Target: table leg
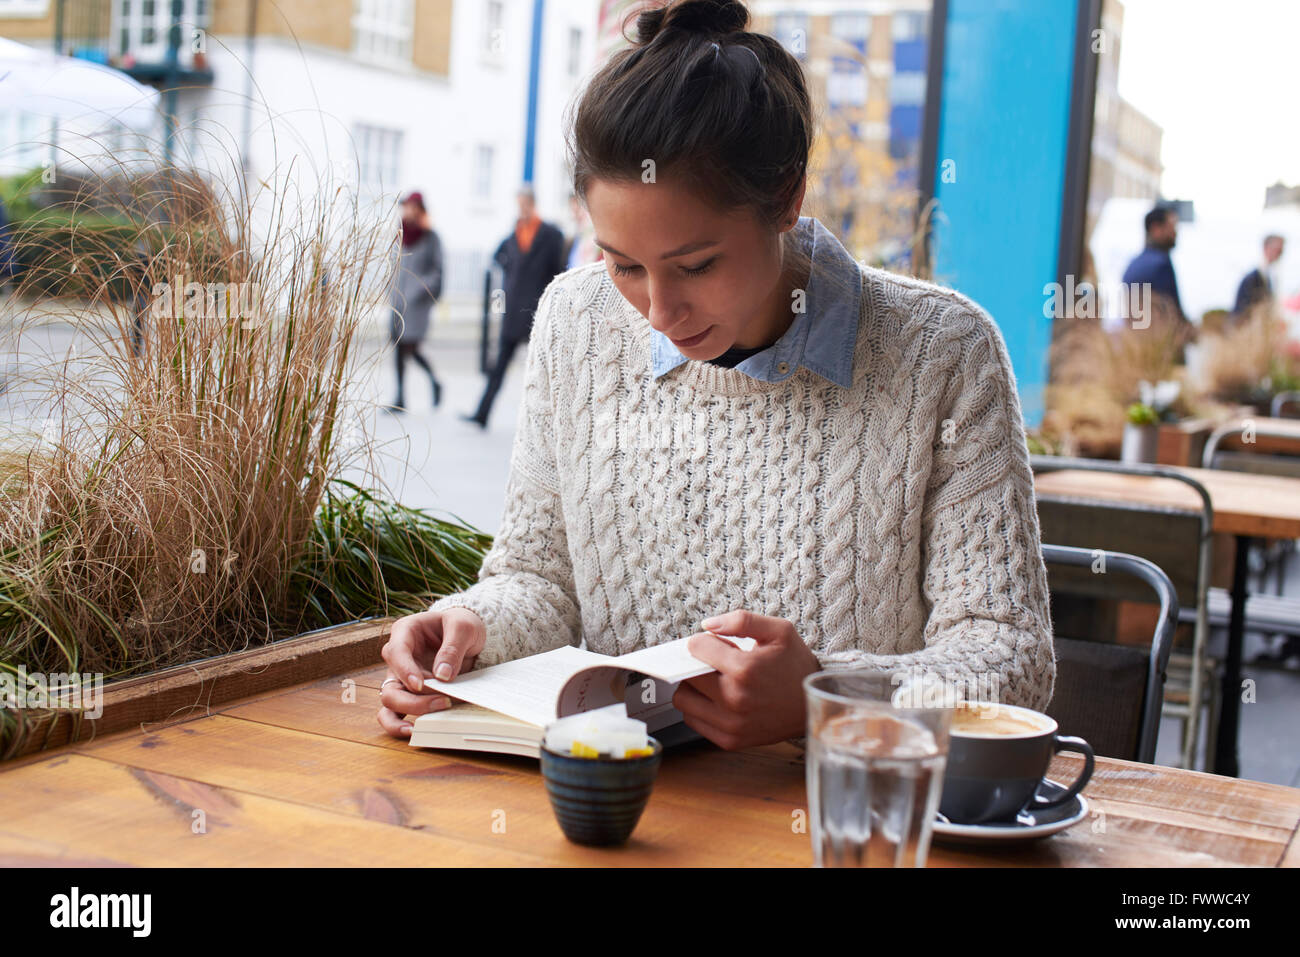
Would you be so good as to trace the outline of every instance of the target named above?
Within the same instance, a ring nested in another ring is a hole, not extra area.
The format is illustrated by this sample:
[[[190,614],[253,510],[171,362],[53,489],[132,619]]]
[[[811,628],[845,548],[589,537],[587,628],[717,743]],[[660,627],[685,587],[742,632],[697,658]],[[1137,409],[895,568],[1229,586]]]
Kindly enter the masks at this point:
[[[1238,745],[1241,692],[1241,664],[1244,639],[1244,620],[1248,591],[1248,559],[1252,541],[1250,536],[1237,535],[1235,539],[1235,554],[1226,660],[1221,689],[1221,703],[1215,755],[1213,759],[1213,771],[1218,774],[1234,777],[1239,775]]]

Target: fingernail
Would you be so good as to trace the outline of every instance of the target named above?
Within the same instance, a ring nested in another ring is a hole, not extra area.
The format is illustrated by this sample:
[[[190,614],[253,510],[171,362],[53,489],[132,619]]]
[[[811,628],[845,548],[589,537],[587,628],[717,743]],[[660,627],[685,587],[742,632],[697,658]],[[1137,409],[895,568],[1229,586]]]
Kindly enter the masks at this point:
[[[700,625],[705,629],[712,629],[720,624],[720,618],[716,617],[712,617],[704,620]]]
[[[443,697],[432,705],[430,709],[432,711],[441,710],[450,706],[450,699]]]
[[[413,674],[407,676],[408,688],[413,691],[418,691],[422,689],[424,684],[423,680],[420,676]]]
[[[453,671],[452,667],[448,662],[443,662],[436,667],[435,674],[439,681],[447,681],[451,679]]]
[[[399,727],[402,731],[409,734],[413,728],[413,724],[408,722],[403,724]]]

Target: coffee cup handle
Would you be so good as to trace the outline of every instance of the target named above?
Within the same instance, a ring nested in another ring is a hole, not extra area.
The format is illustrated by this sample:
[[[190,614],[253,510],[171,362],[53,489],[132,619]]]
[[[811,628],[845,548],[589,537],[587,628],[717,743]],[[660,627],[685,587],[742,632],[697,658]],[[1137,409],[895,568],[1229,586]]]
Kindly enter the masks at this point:
[[[1093,774],[1095,762],[1093,750],[1086,741],[1078,737],[1056,735],[1054,742],[1054,753],[1065,751],[1075,751],[1084,755],[1085,763],[1081,773],[1065,792],[1050,800],[1042,800],[1035,794],[1029,806],[1030,810],[1057,807],[1074,798],[1088,782]]]

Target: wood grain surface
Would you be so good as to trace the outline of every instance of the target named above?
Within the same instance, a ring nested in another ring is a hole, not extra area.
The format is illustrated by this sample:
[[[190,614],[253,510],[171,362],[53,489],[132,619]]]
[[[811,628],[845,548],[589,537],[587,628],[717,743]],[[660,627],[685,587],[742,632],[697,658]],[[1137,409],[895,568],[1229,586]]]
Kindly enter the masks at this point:
[[[555,822],[535,759],[417,749],[385,735],[375,720],[383,665],[250,697],[163,728],[123,732],[9,762],[0,771],[0,865],[367,866],[643,866],[810,865],[812,857],[807,827],[803,752],[785,744],[727,753],[704,741],[666,754],[655,789],[629,845],[607,850],[569,844]],[[992,848],[932,846],[929,866],[1297,866],[1300,790],[1111,759],[1101,759],[1086,790],[1092,814],[1069,830],[1032,844]],[[1056,781],[1072,780],[1082,759],[1059,754],[1048,773]]]

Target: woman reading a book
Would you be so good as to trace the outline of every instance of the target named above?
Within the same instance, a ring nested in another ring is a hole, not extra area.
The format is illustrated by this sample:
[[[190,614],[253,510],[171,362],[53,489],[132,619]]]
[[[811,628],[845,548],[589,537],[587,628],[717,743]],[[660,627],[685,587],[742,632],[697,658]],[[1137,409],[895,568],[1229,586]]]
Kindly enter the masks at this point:
[[[391,670],[381,694],[380,724],[394,737],[410,735],[409,717],[449,706],[422,682],[572,644],[611,656],[690,635],[690,652],[717,672],[681,683],[673,700],[688,726],[725,749],[799,738],[806,730],[802,678],[821,669],[860,668],[931,673],[966,687],[994,687],[999,700],[1042,710],[1051,698],[1055,672],[1047,588],[1021,411],[1005,344],[993,321],[974,303],[947,289],[858,264],[819,220],[800,216],[814,120],[801,66],[774,38],[746,31],[748,12],[737,0],[680,0],[639,14],[635,45],[614,54],[580,97],[569,143],[577,193],[588,209],[605,260],[557,275],[538,304],[501,528],[473,586],[396,622],[383,655]],[[743,651],[718,635],[753,637],[753,650]]]

